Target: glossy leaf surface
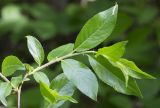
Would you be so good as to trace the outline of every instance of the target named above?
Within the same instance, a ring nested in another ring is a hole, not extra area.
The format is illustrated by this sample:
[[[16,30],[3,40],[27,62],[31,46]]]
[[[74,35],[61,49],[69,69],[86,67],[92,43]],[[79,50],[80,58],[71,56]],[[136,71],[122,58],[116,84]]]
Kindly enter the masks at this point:
[[[77,37],[75,44],[75,50],[78,51],[85,51],[91,49],[95,47],[105,40],[112,32],[115,26],[117,17],[118,5],[116,5],[111,8],[105,11],[101,12],[97,14],[87,21],[87,23],[85,24],[80,32]]]

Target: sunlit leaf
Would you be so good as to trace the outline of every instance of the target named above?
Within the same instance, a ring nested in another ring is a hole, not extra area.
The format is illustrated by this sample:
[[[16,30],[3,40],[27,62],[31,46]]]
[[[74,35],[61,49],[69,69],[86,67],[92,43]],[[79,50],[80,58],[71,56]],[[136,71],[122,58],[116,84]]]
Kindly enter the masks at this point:
[[[35,61],[40,65],[41,65],[44,60],[44,51],[42,46],[40,42],[35,38],[31,36],[27,36],[27,42],[28,48]]]
[[[96,77],[88,67],[80,62],[72,59],[65,59],[67,60],[63,60],[61,63],[63,71],[66,76],[80,91],[87,96],[94,100],[97,100],[98,86],[97,78]]]
[[[127,41],[121,41],[123,42],[119,42],[115,44],[114,44],[111,46],[105,47],[98,50],[97,55],[98,56],[99,55],[103,55],[110,59],[114,61],[116,61],[123,56],[125,51],[125,47],[127,43]]]
[[[97,14],[88,21],[87,22],[82,29],[78,35],[75,43],[75,50],[78,51],[83,51],[91,49],[95,47],[105,40],[112,32],[115,26],[116,21],[117,17],[118,5],[115,5],[115,6],[105,11],[101,12]]]

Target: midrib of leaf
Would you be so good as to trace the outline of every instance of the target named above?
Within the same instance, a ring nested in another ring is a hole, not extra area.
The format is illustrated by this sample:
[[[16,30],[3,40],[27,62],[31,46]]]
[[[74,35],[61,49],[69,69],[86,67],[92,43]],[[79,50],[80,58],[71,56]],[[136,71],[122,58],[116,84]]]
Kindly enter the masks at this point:
[[[37,63],[38,61],[40,64],[41,61],[39,56],[39,52],[35,47],[34,45],[34,47],[30,47],[33,53],[34,53],[33,57],[34,56],[36,55],[36,59],[34,60],[38,59]],[[36,53],[36,54],[35,55],[35,53]]]
[[[135,71],[140,74],[146,75],[143,71],[138,68],[134,66],[134,68],[129,67],[131,66],[126,65],[126,69],[127,68],[131,70]],[[121,63],[121,64],[125,65],[122,63]],[[142,72],[142,73],[141,74],[141,72]]]
[[[126,87],[125,85],[125,81],[124,81],[118,77],[116,75],[112,74],[114,76],[120,81],[122,82],[120,83],[124,83],[124,87],[128,88],[130,90],[136,94],[138,94],[134,91],[136,90],[131,86],[130,85]],[[114,88],[115,87],[109,84],[111,86]],[[119,85],[120,85],[120,84],[119,83]],[[115,90],[116,90],[116,89],[115,88]]]
[[[78,46],[75,50],[75,51],[84,44],[87,42],[85,41],[88,41],[92,36],[93,35],[101,29],[107,22],[104,20],[103,20],[102,24],[95,32],[91,33],[91,34],[86,40],[82,42],[82,44]],[[106,18],[106,17],[105,16],[105,18]],[[104,23],[103,24],[103,22],[104,22]],[[83,28],[82,27],[82,29],[83,29]]]
[[[124,81],[109,71],[110,73],[120,81],[123,83],[124,83],[125,86],[125,82],[126,81]],[[134,87],[133,89],[132,86],[127,86],[129,87],[124,86],[127,88],[128,88],[134,91]],[[109,69],[107,69],[102,65],[107,71]],[[109,85],[111,86],[110,83]],[[100,63],[100,65],[101,65],[101,64]],[[113,87],[113,86],[112,85],[112,87]]]
[[[124,64],[120,62],[126,69],[127,67],[126,71],[128,69],[135,72],[139,74],[145,75],[149,77],[153,77],[152,76],[144,72],[138,68],[136,67],[132,68],[129,66],[128,65],[124,66]]]
[[[121,63],[119,62],[115,62],[119,65],[118,66],[121,70],[124,75],[124,76],[126,80],[126,86],[128,86],[128,84],[129,76],[127,72],[128,72],[127,68]]]

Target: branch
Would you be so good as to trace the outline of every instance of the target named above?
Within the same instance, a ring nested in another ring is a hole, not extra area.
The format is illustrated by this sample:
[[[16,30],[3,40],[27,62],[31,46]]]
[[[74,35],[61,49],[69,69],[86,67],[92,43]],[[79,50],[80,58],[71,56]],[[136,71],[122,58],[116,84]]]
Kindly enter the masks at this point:
[[[96,51],[84,51],[86,52],[75,53],[71,53],[62,57],[57,58],[53,60],[52,60],[49,62],[39,67],[38,67],[35,69],[30,73],[27,75],[31,75],[38,71],[39,71],[55,63],[67,58],[75,56],[84,54],[88,54],[92,53],[93,54],[94,53],[95,55]]]
[[[19,87],[17,92],[18,100],[18,108],[20,108],[21,104],[21,90],[26,78],[31,75],[34,74],[34,73],[39,71],[55,63],[67,58],[79,55],[83,54],[96,53],[95,51],[84,51],[86,52],[75,53],[71,53],[62,57],[57,58],[53,60],[52,60],[49,62],[39,67],[38,67],[31,72],[26,74],[23,79],[20,86]]]

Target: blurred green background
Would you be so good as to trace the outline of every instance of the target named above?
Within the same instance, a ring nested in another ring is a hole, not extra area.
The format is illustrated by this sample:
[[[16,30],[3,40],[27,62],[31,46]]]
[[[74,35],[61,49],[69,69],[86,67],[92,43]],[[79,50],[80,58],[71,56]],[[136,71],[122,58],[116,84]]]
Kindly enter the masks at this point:
[[[74,41],[78,33],[87,20],[95,14],[99,12],[107,9],[115,4],[115,0],[0,0],[0,63],[4,58],[4,57],[12,54],[18,56],[24,62],[33,63],[33,60],[27,49],[26,40],[25,35],[31,35],[37,37],[43,45],[46,52],[47,53],[54,48],[61,45]],[[110,37],[98,47],[109,45],[122,40],[129,40],[126,51],[125,57],[131,60],[135,61],[135,63],[145,71],[157,77],[157,80],[147,80],[137,81],[144,96],[143,100],[135,97],[123,95],[116,92],[109,86],[105,87],[103,83],[99,81],[100,87],[98,99],[98,102],[94,102],[77,91],[75,95],[79,102],[78,104],[73,104],[67,103],[60,108],[160,108],[160,79],[159,81],[160,71],[160,0],[116,0],[119,5],[119,11],[117,23],[116,27],[114,31]],[[33,79],[31,82],[25,84],[23,88],[22,103],[22,108],[45,108],[44,105],[42,96],[41,96],[37,85]],[[48,75],[51,80],[58,74],[62,72],[59,64],[57,64],[46,70],[46,74]],[[13,96],[8,97],[9,104],[9,108],[14,108],[16,105],[16,99],[15,95],[11,95]]]

